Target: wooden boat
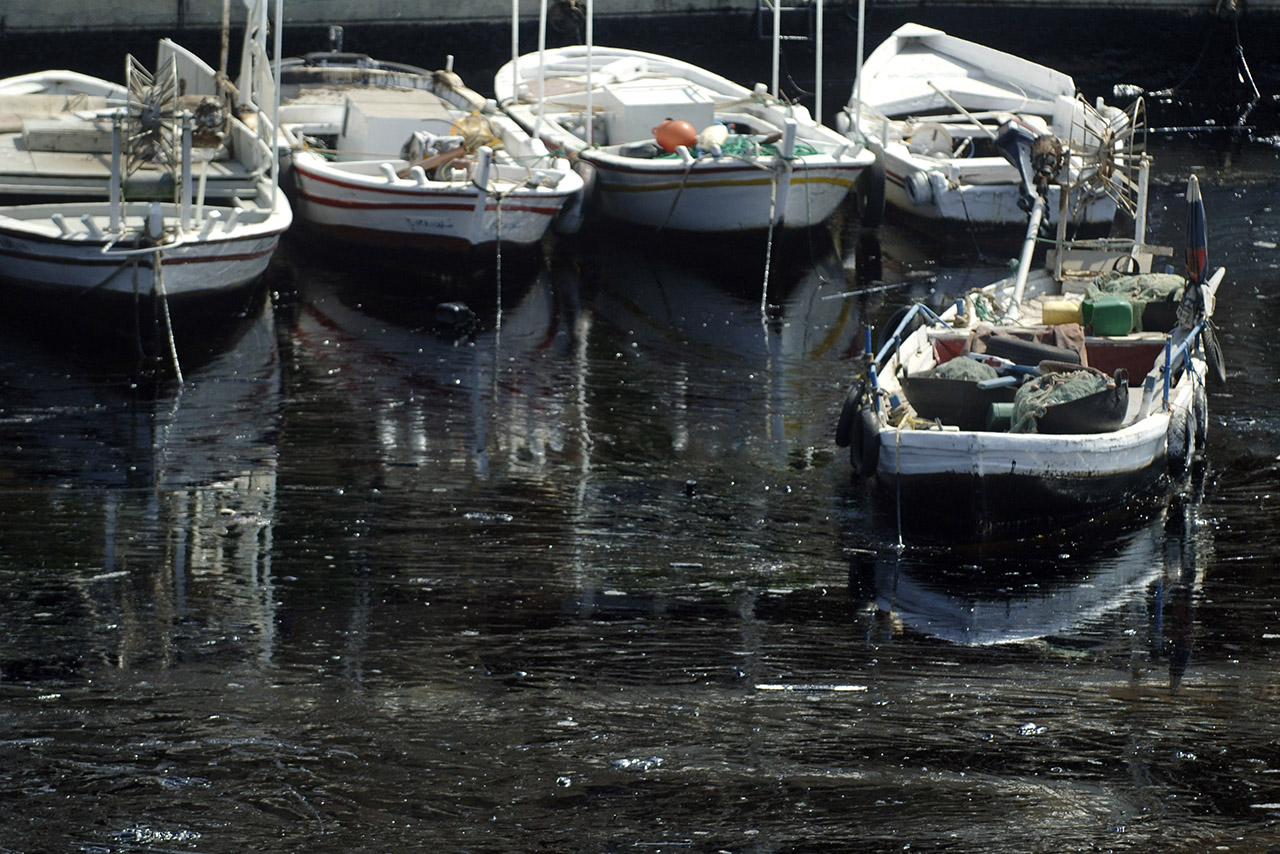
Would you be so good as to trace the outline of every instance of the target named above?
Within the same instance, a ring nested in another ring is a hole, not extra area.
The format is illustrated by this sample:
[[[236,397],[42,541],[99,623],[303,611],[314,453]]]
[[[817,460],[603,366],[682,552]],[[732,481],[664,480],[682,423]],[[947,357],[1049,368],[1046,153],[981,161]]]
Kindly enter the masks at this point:
[[[108,121],[107,175],[82,188],[90,201],[0,205],[0,277],[40,307],[93,313],[103,307],[122,307],[133,312],[141,302],[157,302],[167,317],[171,303],[229,294],[255,282],[266,268],[293,215],[284,194],[277,191],[272,125],[258,98],[267,89],[255,83],[240,89],[233,109],[212,68],[174,43],[163,40],[159,52],[162,62],[154,76],[130,56],[125,106],[93,117]],[[245,55],[258,70],[248,77],[258,82],[266,80],[265,7],[260,4],[256,20],[252,11]],[[81,126],[54,140],[72,148],[86,131]],[[99,133],[88,131],[92,148],[102,147]],[[209,175],[235,176],[224,182]]]
[[[1223,382],[1225,374],[1212,323],[1215,296],[1225,274],[1221,268],[1206,276],[1203,206],[1194,176],[1188,184],[1188,275],[1152,274],[1154,260],[1173,252],[1144,242],[1148,164],[1143,164],[1135,203],[1138,214],[1132,239],[1067,240],[1062,216],[1044,268],[1031,270],[1031,258],[1049,192],[1035,193],[1018,273],[967,294],[939,316],[922,305],[912,306],[891,330],[879,352],[867,353],[841,413],[836,442],[849,446],[854,471],[874,481],[899,527],[929,533],[947,529],[977,538],[1056,527],[1170,482],[1203,449],[1208,425],[1206,379]],[[966,367],[987,362],[985,379]]]
[[[1120,205],[1130,198],[1139,158],[1145,147],[1145,110],[1140,99],[1126,110],[1102,104],[1091,105],[1079,96],[1071,76],[1021,58],[910,22],[900,27],[862,63],[848,103],[837,116],[836,126],[850,138],[875,148],[884,177],[884,198],[888,211],[936,237],[947,239],[985,232],[1006,232],[1015,242],[1027,215],[1020,203],[1018,171],[993,148],[999,126],[1013,119],[1062,142],[1067,169],[1089,180],[1070,179],[1071,198],[1064,208],[1056,197],[1061,183],[1049,187],[1048,220],[1053,224],[1060,212],[1085,233],[1106,234]]]
[[[802,229],[825,223],[863,181],[875,158],[870,151],[821,124],[801,105],[785,103],[761,83],[750,89],[705,69],[677,59],[635,50],[587,44],[538,51],[514,58],[497,72],[493,88],[502,108],[524,128],[553,149],[575,158],[587,181],[588,202],[613,219],[653,229],[698,233],[724,233],[779,228]]]
[[[333,50],[300,57],[282,65],[281,128],[286,140],[299,219],[319,233],[350,242],[388,249],[468,249],[499,244],[522,247],[539,244],[565,208],[579,202],[583,184],[566,159],[555,156],[448,70],[434,71]]]

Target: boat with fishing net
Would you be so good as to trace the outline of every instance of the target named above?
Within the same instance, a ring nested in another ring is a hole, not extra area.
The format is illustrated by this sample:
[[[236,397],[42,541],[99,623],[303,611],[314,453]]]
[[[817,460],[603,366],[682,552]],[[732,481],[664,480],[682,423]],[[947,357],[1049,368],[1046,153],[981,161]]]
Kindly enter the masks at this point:
[[[848,448],[855,473],[872,481],[899,529],[929,534],[945,532],[981,538],[1052,529],[1172,482],[1204,451],[1209,421],[1206,383],[1225,383],[1225,371],[1213,324],[1214,303],[1225,270],[1207,271],[1205,214],[1197,180],[1189,180],[1185,274],[1166,272],[1175,250],[1145,242],[1149,161],[1143,159],[1133,201],[1136,214],[1132,237],[1069,240],[1061,216],[1043,266],[1033,270],[1031,260],[1044,218],[1047,176],[1038,176],[1026,153],[1036,140],[1023,130],[1007,129],[1001,145],[1021,171],[1028,217],[1026,238],[1016,274],[964,295],[940,314],[921,303],[902,309],[877,350],[864,353],[836,428],[837,443]],[[1068,199],[1066,187],[1052,197]]]
[[[667,56],[588,42],[515,56],[497,72],[492,86],[500,106],[533,136],[575,160],[586,181],[588,209],[618,221],[659,231],[718,234],[815,227],[828,221],[853,192],[858,199],[879,193],[869,169],[876,160],[870,151],[822,124],[820,97],[813,112],[781,96],[777,80],[778,35],[774,37],[775,74],[771,88],[760,82],[751,89],[696,65]]]

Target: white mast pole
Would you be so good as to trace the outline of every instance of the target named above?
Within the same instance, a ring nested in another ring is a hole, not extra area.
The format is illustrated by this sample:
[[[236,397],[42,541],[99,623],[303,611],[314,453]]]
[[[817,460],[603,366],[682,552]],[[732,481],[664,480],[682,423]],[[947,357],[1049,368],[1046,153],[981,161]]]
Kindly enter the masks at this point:
[[[773,36],[772,93],[775,100],[779,100],[779,75],[781,28],[781,10],[779,6],[780,0],[770,0],[770,5],[773,10]]]
[[[815,111],[814,120],[819,123],[823,123],[823,66],[824,44],[824,5],[823,0],[817,0],[815,68]]]
[[[533,138],[540,138],[544,112],[546,61],[545,57],[546,49],[546,35],[548,0],[540,0],[538,44],[539,61],[538,84],[539,88],[537,116],[534,129]]]
[[[856,72],[855,88],[856,92],[856,110],[854,126],[858,133],[862,135],[862,126],[861,121],[863,104],[862,95],[864,45],[865,31],[865,0],[859,0],[858,13]]]
[[[585,138],[588,148],[593,145],[594,118],[593,109],[593,51],[594,37],[593,24],[594,2],[587,0],[586,40],[587,44],[587,89],[585,110],[586,134]]]

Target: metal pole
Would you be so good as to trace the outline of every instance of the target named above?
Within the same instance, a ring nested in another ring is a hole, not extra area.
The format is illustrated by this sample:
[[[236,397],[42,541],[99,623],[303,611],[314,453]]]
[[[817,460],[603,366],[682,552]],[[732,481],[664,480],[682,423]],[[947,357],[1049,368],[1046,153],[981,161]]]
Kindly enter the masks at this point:
[[[110,220],[109,229],[114,234],[118,234],[121,229],[122,187],[123,178],[122,173],[122,125],[123,115],[122,111],[118,110],[112,114],[112,134],[111,171],[109,187],[109,208]]]
[[[512,0],[511,46],[512,78],[513,98],[519,94],[515,92],[516,85],[518,78],[516,71],[516,67],[519,55],[519,8],[520,0]]]
[[[593,145],[594,120],[593,103],[593,56],[594,34],[593,22],[594,4],[591,0],[587,0],[586,38],[587,42],[587,75],[586,79],[587,87],[585,110],[586,134],[585,138],[588,148]]]
[[[823,0],[817,0],[816,37],[815,66],[815,122],[823,123],[823,68],[824,46],[824,5]]]
[[[858,134],[862,136],[862,92],[865,30],[865,0],[859,0],[858,7],[858,27],[857,31],[856,62],[857,62],[855,83],[856,97],[856,106],[854,126]]]
[[[280,90],[283,17],[283,0],[276,0],[274,44],[274,61],[273,78],[274,100],[271,133],[271,146],[272,205],[274,210],[278,193],[279,175],[279,145],[278,130],[281,94]]]
[[[1037,193],[1029,218],[1028,225],[1019,261],[1012,302],[1011,309],[1015,308],[1022,302],[1039,228],[1042,220],[1046,204],[1043,196]]]
[[[193,192],[192,183],[192,138],[191,115],[190,111],[184,111],[181,116],[182,121],[181,180],[180,211],[179,220],[181,232],[187,232],[191,227],[192,203]]]
[[[545,82],[546,66],[545,54],[546,50],[546,28],[547,22],[548,0],[541,0],[539,14],[538,49],[539,58],[538,81],[538,102],[537,115],[533,135],[535,139],[540,137],[542,123],[544,116]]]
[[[772,76],[772,93],[775,100],[779,100],[779,71],[780,59],[781,19],[780,0],[769,0],[774,15],[773,26],[773,53]]]

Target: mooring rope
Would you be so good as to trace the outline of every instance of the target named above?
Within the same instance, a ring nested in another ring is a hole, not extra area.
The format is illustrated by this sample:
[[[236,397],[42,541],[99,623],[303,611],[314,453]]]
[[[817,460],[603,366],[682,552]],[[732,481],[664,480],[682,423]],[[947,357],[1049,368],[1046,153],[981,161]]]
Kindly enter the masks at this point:
[[[184,381],[176,349],[176,345],[163,276],[162,251],[158,248],[154,254],[154,273],[155,289],[160,299],[169,352],[179,386],[183,385]]]

